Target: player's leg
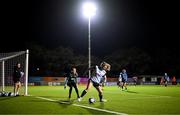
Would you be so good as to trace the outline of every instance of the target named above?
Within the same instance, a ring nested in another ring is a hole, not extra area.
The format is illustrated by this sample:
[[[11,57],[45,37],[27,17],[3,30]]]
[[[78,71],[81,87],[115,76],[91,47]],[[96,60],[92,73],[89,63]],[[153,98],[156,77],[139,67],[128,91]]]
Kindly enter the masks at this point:
[[[14,96],[16,96],[18,84],[18,80],[15,78],[13,78],[14,86]]]
[[[19,92],[21,87],[21,82],[19,81],[17,85],[17,96],[19,96]]]
[[[69,90],[69,100],[71,98],[72,88],[72,86],[68,86],[70,87]]]
[[[82,98],[88,91],[92,86],[92,83],[90,79],[89,78],[86,89],[84,90],[83,91],[81,94],[80,98],[78,98],[78,101],[81,101]]]
[[[122,90],[123,90],[125,83],[126,82],[122,81],[122,85],[121,86]]]
[[[76,92],[77,96],[77,98],[80,98],[78,88],[76,84],[77,83],[73,83],[73,86]]]
[[[15,82],[14,93],[15,96],[19,96],[19,82],[17,82],[19,81]]]
[[[125,90],[127,90],[127,82],[124,83]]]
[[[72,90],[72,82],[69,81],[68,80],[67,85],[69,88],[69,94],[68,98],[70,101]]]
[[[135,79],[134,81],[134,85],[135,87],[137,83]]]
[[[16,82],[16,95],[18,95],[19,86],[19,82]]]
[[[99,86],[101,86],[101,89],[103,92],[104,88],[102,87],[105,87],[105,83],[101,83],[103,84]]]
[[[165,81],[165,87],[167,87],[167,81]]]
[[[118,88],[121,86],[120,81],[118,81],[117,84]]]
[[[125,82],[121,81],[120,84],[121,89],[123,89],[123,85],[124,83]]]
[[[14,96],[16,96],[16,89],[17,85],[16,87],[16,82],[14,82]]]
[[[104,102],[105,100],[103,98],[103,92],[101,86],[95,86],[96,90],[98,91],[100,102]]]
[[[90,79],[89,78],[88,83],[86,89],[82,92],[81,97],[83,97],[88,91],[92,86],[92,83]]]

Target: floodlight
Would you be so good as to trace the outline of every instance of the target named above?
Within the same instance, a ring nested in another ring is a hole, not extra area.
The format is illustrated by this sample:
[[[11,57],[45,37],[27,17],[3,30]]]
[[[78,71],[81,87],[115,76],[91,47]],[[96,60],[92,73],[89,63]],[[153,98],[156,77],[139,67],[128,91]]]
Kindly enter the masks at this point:
[[[95,4],[91,2],[88,2],[84,4],[83,7],[83,12],[86,17],[91,17],[95,15],[96,13],[96,5]]]

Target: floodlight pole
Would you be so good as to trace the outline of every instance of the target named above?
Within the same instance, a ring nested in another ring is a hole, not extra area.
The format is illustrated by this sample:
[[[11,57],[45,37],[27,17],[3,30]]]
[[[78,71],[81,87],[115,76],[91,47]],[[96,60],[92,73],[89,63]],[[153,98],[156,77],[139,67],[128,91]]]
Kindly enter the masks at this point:
[[[89,57],[88,55],[89,59],[88,63],[89,71],[89,79],[91,76],[91,68],[90,70],[91,66],[91,38],[90,31],[91,33],[90,29],[91,25],[90,27],[91,21],[91,16],[89,16],[88,20],[89,18],[88,23],[88,53]]]
[[[90,70],[91,66],[91,34],[90,36],[91,32],[90,34],[91,30],[90,32],[91,26],[90,27],[91,23],[91,16],[94,16],[96,12],[96,8],[94,4],[89,2],[86,2],[83,7],[84,9],[84,13],[87,17],[88,15],[88,65],[89,71],[88,69],[89,75],[88,77],[90,78],[91,76],[91,68]]]

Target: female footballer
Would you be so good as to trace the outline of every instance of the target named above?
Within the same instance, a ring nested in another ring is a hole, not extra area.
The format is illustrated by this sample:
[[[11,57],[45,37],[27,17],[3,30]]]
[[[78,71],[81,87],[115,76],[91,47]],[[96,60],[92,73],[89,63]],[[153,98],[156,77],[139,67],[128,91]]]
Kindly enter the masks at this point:
[[[78,74],[75,67],[72,67],[70,71],[67,73],[64,87],[65,89],[68,84],[69,88],[69,100],[70,100],[73,86],[75,90],[77,95],[77,98],[79,98],[78,84],[77,80]]]
[[[97,64],[95,67],[93,67],[89,69],[93,70],[91,78],[89,78],[86,89],[84,90],[83,91],[80,97],[79,99],[78,97],[78,101],[81,101],[82,97],[86,94],[91,87],[93,85],[96,89],[99,95],[100,102],[104,102],[107,100],[103,99],[102,83],[104,79],[105,81],[106,79],[106,75],[107,71],[110,71],[110,66],[111,68],[110,64],[106,63],[107,62],[102,62],[98,68]]]

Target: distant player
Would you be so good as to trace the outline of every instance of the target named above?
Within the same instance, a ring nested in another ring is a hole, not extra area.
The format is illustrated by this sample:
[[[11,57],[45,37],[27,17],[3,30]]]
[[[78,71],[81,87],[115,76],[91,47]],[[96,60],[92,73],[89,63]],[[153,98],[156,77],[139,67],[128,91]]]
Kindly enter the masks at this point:
[[[107,62],[103,62],[99,65],[101,66],[97,66],[97,65],[94,67],[88,69],[94,70],[93,71],[91,78],[89,78],[86,89],[84,90],[83,91],[79,99],[78,98],[78,102],[79,100],[80,102],[83,97],[88,91],[92,86],[93,85],[96,89],[98,91],[99,97],[100,102],[104,102],[107,100],[103,99],[103,95],[102,84],[103,78],[104,80],[106,79],[106,75],[107,71],[110,71],[110,66],[111,68],[110,64],[106,63]]]
[[[127,84],[128,76],[126,70],[127,69],[123,69],[119,76],[120,76],[121,79],[122,77],[122,84],[121,87],[123,91],[124,87],[126,91],[127,89]]]
[[[172,78],[172,85],[177,85],[176,77],[174,75]]]
[[[138,85],[137,84],[138,77],[136,76],[133,77],[134,86]]]
[[[77,98],[80,98],[78,88],[78,84],[77,80],[78,74],[75,67],[72,67],[68,72],[67,70],[66,77],[64,88],[66,89],[67,84],[69,87],[69,100],[70,100],[73,86],[75,90],[77,95]]]
[[[166,88],[167,86],[169,81],[169,77],[166,72],[164,75],[164,84]]]
[[[22,70],[20,62],[19,64],[18,62],[14,68],[13,76],[14,88],[14,96],[19,96],[19,92],[21,85],[21,81],[20,80],[22,76],[23,78],[24,72]]]
[[[160,80],[160,85],[163,86],[164,82],[164,76],[162,76]]]

